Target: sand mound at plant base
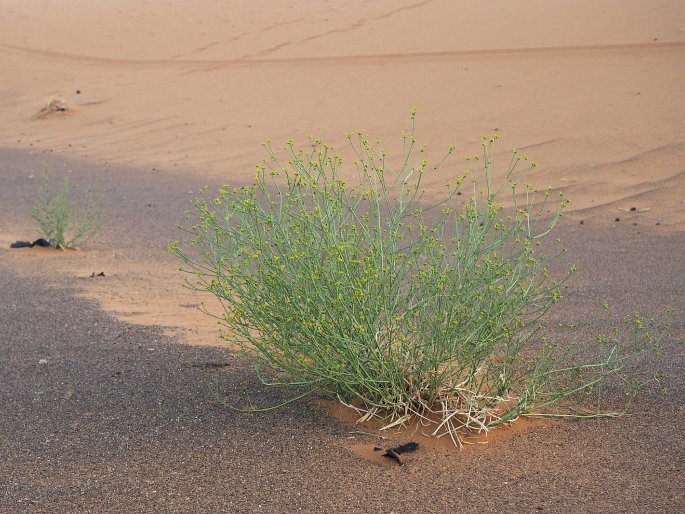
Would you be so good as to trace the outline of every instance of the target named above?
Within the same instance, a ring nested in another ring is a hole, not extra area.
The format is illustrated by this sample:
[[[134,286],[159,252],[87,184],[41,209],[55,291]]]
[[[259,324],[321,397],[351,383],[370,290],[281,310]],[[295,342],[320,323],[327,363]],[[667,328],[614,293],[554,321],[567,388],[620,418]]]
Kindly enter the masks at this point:
[[[348,427],[348,435],[353,443],[349,448],[351,452],[365,459],[384,465],[393,466],[398,463],[387,459],[377,448],[385,449],[412,441],[419,443],[419,449],[415,454],[407,455],[407,460],[423,459],[427,448],[444,454],[463,451],[482,450],[508,444],[511,439],[531,431],[542,432],[558,425],[560,421],[549,418],[520,418],[514,422],[505,424],[486,432],[461,433],[463,447],[458,449],[448,435],[438,438],[431,436],[436,425],[426,425],[416,420],[410,422],[406,425],[385,430],[381,430],[385,423],[379,420],[359,422],[357,412],[333,400],[320,400],[313,403],[315,407],[342,422]]]
[[[38,113],[33,116],[33,119],[43,119],[51,117],[60,116],[64,116],[73,112],[73,111],[63,100],[57,99],[49,99],[45,104],[39,111]]]

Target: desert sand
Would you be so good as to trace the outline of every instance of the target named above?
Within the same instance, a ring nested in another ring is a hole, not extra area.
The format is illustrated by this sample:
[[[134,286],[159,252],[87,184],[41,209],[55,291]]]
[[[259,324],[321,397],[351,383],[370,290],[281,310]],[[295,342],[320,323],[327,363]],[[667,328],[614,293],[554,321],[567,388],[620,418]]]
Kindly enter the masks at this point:
[[[3,123],[0,129],[0,146],[46,150],[74,158],[199,176],[224,181],[246,179],[261,156],[260,143],[268,137],[278,144],[290,138],[303,142],[309,133],[342,148],[345,133],[362,129],[396,149],[412,106],[418,109],[417,136],[437,155],[452,141],[463,155],[475,152],[482,133],[501,133],[501,153],[516,147],[526,150],[542,164],[539,184],[565,188],[577,209],[620,203],[638,192],[649,195],[650,218],[669,225],[683,222],[683,206],[675,196],[653,197],[653,191],[681,189],[685,115],[680,93],[684,87],[685,7],[682,2],[606,1],[530,1],[488,5],[478,1],[270,2],[171,1],[67,2],[8,0],[0,6]],[[68,110],[37,118],[41,109],[52,100],[62,101]]]
[[[101,170],[117,165],[156,173],[160,184],[171,175],[185,177],[192,192],[207,183],[246,183],[264,154],[260,144],[269,137],[278,147],[290,138],[304,145],[310,133],[346,151],[345,133],[361,130],[381,139],[392,155],[399,155],[402,131],[408,130],[410,108],[417,107],[417,138],[436,160],[453,141],[458,156],[444,173],[460,174],[464,156],[478,152],[482,134],[501,134],[498,157],[503,167],[516,146],[541,165],[530,178],[537,186],[563,190],[572,201],[569,210],[582,217],[600,216],[607,223],[623,217],[661,231],[682,231],[685,227],[685,108],[680,93],[685,87],[685,5],[668,1],[656,7],[647,2],[581,2],[547,1],[484,5],[480,2],[447,1],[311,2],[271,3],[200,1],[51,2],[47,1],[4,1],[0,7],[0,57],[2,61],[0,146],[59,155],[100,165]],[[147,284],[138,295],[95,294],[110,310],[131,311],[130,302],[142,304],[135,312],[151,311],[157,324],[162,310],[177,318],[179,304],[196,304],[174,297],[170,306],[145,308],[163,296]],[[23,236],[19,230],[2,234],[6,240]],[[166,288],[171,280],[160,277],[151,281]],[[125,251],[116,266],[126,266]],[[431,184],[437,188],[443,179],[440,175]]]
[[[122,0],[118,2],[9,0],[0,2],[0,265],[5,282],[2,288],[8,394],[0,430],[6,434],[0,478],[21,477],[0,502],[0,510],[39,508],[58,511],[121,510],[137,494],[144,510],[314,511],[318,508],[388,512],[406,509],[392,498],[437,467],[437,482],[406,501],[413,510],[501,510],[508,503],[525,510],[659,509],[685,503],[675,481],[685,453],[674,419],[682,418],[682,352],[668,363],[665,374],[674,383],[656,413],[668,419],[657,426],[644,418],[556,425],[499,440],[488,453],[460,456],[437,449],[400,472],[360,458],[357,448],[374,444],[320,410],[297,406],[252,420],[227,413],[205,396],[198,370],[178,363],[227,360],[244,388],[247,372],[220,348],[216,323],[196,309],[207,298],[182,288],[178,265],[165,251],[166,243],[180,237],[174,226],[201,185],[245,184],[264,155],[261,144],[268,137],[277,147],[289,139],[304,145],[311,133],[346,153],[345,133],[363,129],[397,157],[412,106],[417,108],[416,136],[435,160],[454,142],[457,158],[443,172],[461,173],[465,156],[478,152],[482,134],[499,134],[496,161],[505,166],[513,147],[525,152],[540,165],[529,179],[537,186],[563,191],[572,203],[558,228],[580,270],[580,280],[567,291],[567,317],[579,321],[608,299],[623,313],[677,310],[673,332],[682,338],[685,214],[685,3],[677,1],[527,1],[500,3],[453,0],[306,1]],[[27,216],[27,201],[36,192],[45,162],[52,173],[104,193],[105,224],[101,235],[80,251],[60,253],[8,249],[10,242],[40,236]],[[40,441],[46,430],[68,444],[74,433],[103,430],[103,416],[126,417],[128,407],[115,399],[131,398],[129,424],[117,420],[110,438],[127,437],[136,442],[101,455],[96,437],[67,455],[67,475],[51,476],[63,446],[48,447]],[[130,383],[112,386],[104,404],[86,396],[75,384],[100,391],[89,369],[107,374],[131,368]],[[352,469],[377,489],[355,498],[352,476],[320,490],[310,470],[322,465],[331,477]],[[18,393],[28,389],[54,392],[48,411],[63,412],[70,432],[40,419],[46,396]],[[167,457],[163,443],[139,435],[155,428],[178,449],[178,466],[154,464]],[[147,419],[150,405],[132,393],[137,387],[155,392],[166,406]],[[79,309],[92,326],[53,330],[47,321],[78,318]],[[217,466],[229,458],[230,470],[209,478],[200,471],[203,457]],[[33,363],[51,352],[64,356],[51,375]],[[464,464],[476,469],[480,482],[459,473],[460,486],[446,470]],[[181,424],[198,433],[176,437],[171,419],[177,401]],[[254,437],[269,444],[270,466],[249,467],[262,454]],[[245,448],[243,463],[232,442],[217,437],[225,423],[233,424],[228,435]],[[286,438],[312,436],[318,455],[302,439],[282,450]],[[111,331],[131,336],[110,353]],[[89,343],[94,353],[81,367],[73,361]],[[484,465],[516,477],[511,481],[492,479]],[[519,460],[525,451],[525,466],[505,466],[498,455]],[[443,175],[427,180],[429,195],[440,190]],[[64,313],[43,298],[46,289],[64,304]],[[237,475],[249,494],[226,490]],[[180,494],[161,484],[171,471]],[[152,475],[152,485],[122,479],[127,472],[136,479]],[[607,488],[595,485],[609,461]],[[263,491],[291,483],[280,497]],[[551,487],[545,474],[567,480]],[[156,369],[175,377],[166,386]],[[649,484],[639,474],[650,461]],[[523,490],[514,502],[510,482]],[[18,436],[26,422],[39,427]],[[166,355],[156,362],[148,346]],[[296,481],[278,481],[281,469]],[[452,496],[457,489],[469,503],[465,505]],[[36,477],[29,471],[44,456]],[[212,419],[200,429],[193,419]],[[497,492],[479,503],[487,489]],[[267,429],[282,422],[283,432]],[[547,495],[556,486],[558,499]]]

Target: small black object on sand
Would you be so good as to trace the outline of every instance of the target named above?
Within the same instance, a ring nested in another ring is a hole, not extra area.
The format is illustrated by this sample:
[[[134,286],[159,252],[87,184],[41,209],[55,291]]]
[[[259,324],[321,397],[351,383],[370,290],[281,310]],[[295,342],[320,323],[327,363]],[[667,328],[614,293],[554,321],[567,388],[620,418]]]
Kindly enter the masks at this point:
[[[47,240],[43,238],[40,238],[32,242],[26,241],[17,241],[10,244],[10,248],[31,248],[35,246],[44,247],[52,247],[51,243]]]
[[[388,449],[383,455],[384,457],[391,458],[397,461],[400,465],[404,465],[404,461],[401,455],[405,453],[417,451],[419,444],[415,442],[410,442],[393,448]]]

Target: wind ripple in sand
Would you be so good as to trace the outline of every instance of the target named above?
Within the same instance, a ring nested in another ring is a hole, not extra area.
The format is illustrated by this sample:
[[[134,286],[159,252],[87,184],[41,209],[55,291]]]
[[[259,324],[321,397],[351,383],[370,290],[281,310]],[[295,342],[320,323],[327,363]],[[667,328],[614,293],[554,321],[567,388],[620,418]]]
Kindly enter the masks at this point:
[[[76,54],[4,44],[0,44],[0,48],[4,48],[11,51],[34,55],[48,59],[57,59],[97,65],[141,67],[187,67],[198,68],[253,64],[306,64],[343,62],[361,64],[401,60],[446,59],[474,56],[534,54],[552,54],[578,52],[625,52],[639,50],[668,50],[685,48],[685,41],[676,41],[672,42],[662,42],[553,47],[509,48],[398,53],[312,57],[268,58],[256,58],[260,55],[271,52],[291,43],[282,43],[255,55],[229,59],[207,59],[203,60],[161,59],[142,60],[134,59],[119,59]]]
[[[571,171],[567,170],[573,178],[570,183],[562,188],[571,200],[571,210],[580,213],[599,210],[611,215],[603,215],[606,220],[620,220],[622,216],[632,223],[671,226],[680,231],[685,223],[685,171],[682,166],[685,161],[685,141],[678,141],[645,150],[625,159],[603,163]]]

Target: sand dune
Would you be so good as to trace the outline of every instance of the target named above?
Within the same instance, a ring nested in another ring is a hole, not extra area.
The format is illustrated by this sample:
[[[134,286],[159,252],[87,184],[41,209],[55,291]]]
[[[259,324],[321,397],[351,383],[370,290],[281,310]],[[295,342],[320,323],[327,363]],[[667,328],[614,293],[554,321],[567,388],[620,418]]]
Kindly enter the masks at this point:
[[[269,137],[277,144],[291,138],[303,144],[312,133],[345,151],[345,132],[363,129],[382,140],[396,156],[412,105],[418,107],[417,136],[435,159],[453,142],[460,156],[446,170],[447,174],[462,171],[462,157],[478,151],[482,133],[501,134],[498,159],[505,167],[511,147],[521,148],[541,165],[531,179],[536,185],[564,190],[571,199],[570,222],[608,226],[617,218],[659,231],[685,231],[685,67],[685,3],[675,0],[660,2],[592,0],[571,2],[556,0],[492,3],[449,0],[309,1],[123,0],[119,2],[8,0],[0,3],[0,147],[40,151],[94,163],[94,171],[123,165],[163,176],[184,176],[185,183],[246,182],[263,154],[260,143]],[[134,280],[114,290],[94,293],[108,309],[128,311]],[[163,308],[146,298],[139,303],[170,317],[179,313],[177,298]],[[105,262],[130,271],[141,263],[121,263],[121,256]],[[170,281],[169,270],[159,271],[150,282]],[[442,185],[443,175],[427,181],[427,187]],[[153,288],[146,294],[153,298],[161,293]]]
[[[685,109],[678,93],[685,87],[685,5],[674,0],[655,6],[646,2],[593,2],[533,1],[492,5],[474,1],[280,2],[270,3],[168,0],[107,2],[19,0],[0,4],[0,105],[3,113],[0,146],[54,151],[70,157],[189,174],[243,181],[261,156],[259,144],[263,139],[304,141],[309,132],[340,146],[346,131],[362,129],[381,137],[391,149],[398,147],[411,105],[418,107],[418,138],[438,155],[453,140],[462,154],[475,152],[481,133],[498,131],[502,136],[501,151],[524,146],[541,165],[539,184],[563,188],[570,179],[577,194],[573,205],[583,207],[652,189],[650,184],[670,178],[682,189],[681,144],[685,139]],[[51,102],[61,102],[67,109],[47,116],[35,116]],[[684,205],[670,201],[661,206],[664,220]],[[642,155],[634,173],[623,169],[621,163]]]

